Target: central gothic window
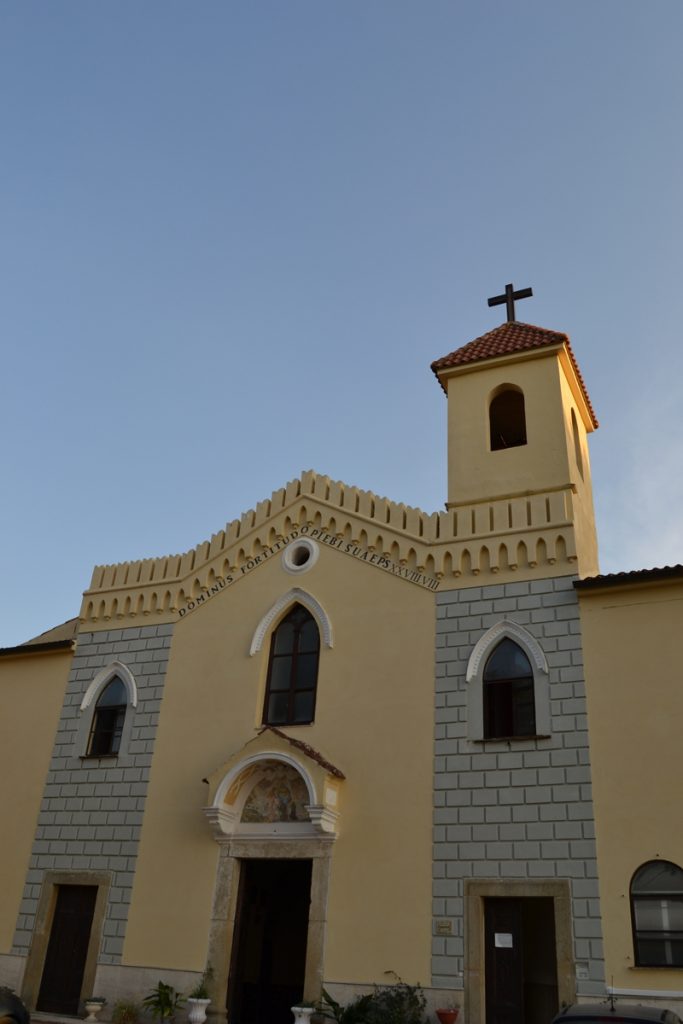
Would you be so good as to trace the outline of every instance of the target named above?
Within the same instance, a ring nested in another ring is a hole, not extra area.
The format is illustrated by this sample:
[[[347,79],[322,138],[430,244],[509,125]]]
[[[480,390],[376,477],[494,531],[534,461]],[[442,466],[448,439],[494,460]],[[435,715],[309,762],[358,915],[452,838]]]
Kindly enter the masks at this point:
[[[263,719],[264,723],[273,725],[310,723],[314,720],[320,641],[318,627],[314,618],[302,605],[296,604],[272,634]]]

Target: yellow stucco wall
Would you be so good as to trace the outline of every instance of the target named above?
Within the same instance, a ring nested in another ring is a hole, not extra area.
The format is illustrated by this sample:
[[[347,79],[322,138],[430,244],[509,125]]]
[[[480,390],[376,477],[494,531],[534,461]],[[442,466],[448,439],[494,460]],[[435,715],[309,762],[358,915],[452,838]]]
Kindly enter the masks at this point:
[[[71,662],[71,652],[48,653],[0,657],[0,692],[2,699],[2,713],[0,717],[0,805],[3,810],[3,864],[0,888],[0,953],[10,952],[23,891],[36,822],[44,787]]]
[[[556,354],[550,354],[491,365],[476,364],[466,372],[460,372],[448,379],[449,503],[458,504],[485,500],[528,491],[535,492],[565,486],[571,477],[562,411],[561,368]],[[488,409],[492,393],[503,384],[515,385],[524,392],[527,433],[527,445],[490,452]]]
[[[681,812],[681,739],[683,735],[683,706],[681,702],[680,632],[683,619],[683,581],[579,592],[583,632],[599,875],[607,976],[618,989],[683,991],[683,970],[634,967],[629,888],[634,871],[646,861],[662,858],[683,866],[683,816]]]
[[[430,934],[432,761],[433,725],[434,594],[322,545],[318,562],[308,573],[295,577],[284,572],[278,555],[180,621],[176,626],[164,692],[124,952],[124,963],[203,969],[218,850],[201,809],[209,800],[208,787],[201,781],[256,735],[261,722],[270,637],[256,656],[248,656],[252,637],[261,618],[282,595],[297,585],[319,600],[334,626],[334,646],[321,648],[315,721],[312,725],[283,727],[286,733],[311,745],[347,775],[340,786],[338,836],[332,856],[325,977],[334,981],[374,982],[389,969],[412,981],[429,979]]]

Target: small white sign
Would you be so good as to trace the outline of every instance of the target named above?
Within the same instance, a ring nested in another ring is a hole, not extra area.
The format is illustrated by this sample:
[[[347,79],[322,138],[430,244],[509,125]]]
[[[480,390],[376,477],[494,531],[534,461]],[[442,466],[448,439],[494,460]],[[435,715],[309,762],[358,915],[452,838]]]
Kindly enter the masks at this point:
[[[510,933],[495,933],[495,947],[500,948],[513,948],[513,935]]]

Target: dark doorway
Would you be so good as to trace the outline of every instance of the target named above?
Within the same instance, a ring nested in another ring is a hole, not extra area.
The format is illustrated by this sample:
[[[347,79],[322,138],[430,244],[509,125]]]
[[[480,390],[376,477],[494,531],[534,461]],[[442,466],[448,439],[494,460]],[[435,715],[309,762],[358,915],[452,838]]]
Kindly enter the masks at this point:
[[[531,897],[527,898],[486,898],[485,903],[485,964],[486,1024],[546,1024],[558,1010],[558,998],[554,906],[552,898]]]
[[[232,1024],[292,1024],[291,1007],[303,998],[312,865],[311,860],[242,860],[228,996],[228,1017]]]
[[[71,1015],[78,1013],[85,967],[97,894],[98,886],[61,885],[57,887],[57,897],[36,1008],[40,1011]]]

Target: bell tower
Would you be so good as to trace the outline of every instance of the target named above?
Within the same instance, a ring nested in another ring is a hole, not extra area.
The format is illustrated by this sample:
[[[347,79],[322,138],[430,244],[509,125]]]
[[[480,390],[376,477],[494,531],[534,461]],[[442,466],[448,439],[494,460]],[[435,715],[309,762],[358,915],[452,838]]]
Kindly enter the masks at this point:
[[[599,426],[567,335],[509,319],[504,324],[432,363],[432,368],[448,398],[448,510],[471,511],[472,522],[490,521],[491,536],[526,527],[526,531],[562,529],[563,535],[572,537],[570,559],[581,576],[599,572],[587,435]],[[508,302],[508,316],[514,316],[514,303]],[[526,297],[509,287],[510,297]],[[488,300],[493,305],[507,297]]]

